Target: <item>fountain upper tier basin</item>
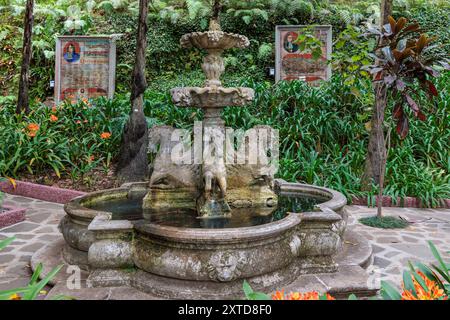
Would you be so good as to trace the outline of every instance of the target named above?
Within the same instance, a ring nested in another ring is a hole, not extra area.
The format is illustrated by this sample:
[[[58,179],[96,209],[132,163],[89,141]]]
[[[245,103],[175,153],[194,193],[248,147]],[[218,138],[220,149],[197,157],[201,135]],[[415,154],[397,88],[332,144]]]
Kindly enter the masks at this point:
[[[191,107],[193,106],[201,108],[222,108],[228,106],[243,106],[252,102],[254,95],[254,89],[244,87],[234,88],[227,88],[219,86],[213,86],[211,87],[181,87],[170,89],[173,103],[177,106],[182,107]]]
[[[219,31],[207,31],[203,32],[194,32],[187,34],[183,35],[180,40],[181,47],[186,48],[194,47],[202,49],[211,50],[224,50],[232,48],[243,48],[248,47],[250,43],[247,37],[241,35]]]

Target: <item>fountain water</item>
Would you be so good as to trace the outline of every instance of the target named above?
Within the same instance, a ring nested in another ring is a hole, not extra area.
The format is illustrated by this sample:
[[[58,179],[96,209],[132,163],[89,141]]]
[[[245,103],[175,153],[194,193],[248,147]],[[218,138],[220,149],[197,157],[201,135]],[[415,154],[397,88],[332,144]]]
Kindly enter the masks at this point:
[[[131,286],[154,296],[169,298],[242,298],[242,280],[247,279],[254,289],[268,292],[284,286],[301,292],[305,286],[330,290],[337,286],[342,293],[357,292],[366,294],[373,292],[363,281],[367,280],[361,267],[370,264],[371,248],[364,239],[345,231],[347,222],[346,198],[338,192],[325,188],[288,182],[274,178],[274,163],[227,163],[222,141],[226,128],[220,114],[224,106],[243,107],[253,99],[253,90],[249,88],[224,88],[219,78],[224,70],[222,51],[231,48],[244,48],[250,43],[246,37],[221,31],[217,20],[212,20],[209,31],[189,33],[181,38],[181,46],[202,48],[208,52],[201,66],[207,78],[204,87],[185,87],[171,89],[173,103],[179,107],[195,106],[204,110],[204,122],[195,128],[201,136],[202,154],[213,154],[212,160],[201,157],[202,163],[175,163],[171,160],[175,145],[171,138],[175,129],[168,126],[155,127],[150,132],[151,149],[159,149],[153,164],[153,170],[149,182],[126,184],[119,188],[95,192],[75,199],[65,205],[66,215],[59,224],[65,242],[36,253],[31,262],[45,259],[53,262],[61,253],[65,263],[77,265],[90,272],[87,282],[89,287]],[[255,128],[257,145],[266,152],[267,142],[257,133],[265,131],[267,136],[275,136],[274,131],[264,125]],[[344,244],[344,237],[351,240],[356,247],[349,247]],[[335,281],[338,275],[340,287]],[[271,149],[274,156],[278,150]],[[329,283],[325,289],[322,283]]]

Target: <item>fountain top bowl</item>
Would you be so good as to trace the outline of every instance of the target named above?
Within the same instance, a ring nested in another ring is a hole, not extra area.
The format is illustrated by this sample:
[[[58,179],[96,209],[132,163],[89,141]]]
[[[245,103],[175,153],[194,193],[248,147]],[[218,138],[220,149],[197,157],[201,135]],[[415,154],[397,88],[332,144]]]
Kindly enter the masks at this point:
[[[187,48],[196,47],[201,49],[212,50],[224,50],[232,48],[244,48],[248,47],[250,43],[247,37],[242,35],[224,32],[222,31],[206,31],[204,32],[194,32],[183,35],[180,40],[180,43],[183,48]]]

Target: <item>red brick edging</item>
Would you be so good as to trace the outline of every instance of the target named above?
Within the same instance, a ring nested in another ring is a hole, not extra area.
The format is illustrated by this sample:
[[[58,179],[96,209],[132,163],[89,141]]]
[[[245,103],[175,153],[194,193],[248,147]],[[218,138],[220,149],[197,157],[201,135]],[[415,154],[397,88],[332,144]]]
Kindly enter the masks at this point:
[[[33,198],[46,201],[64,204],[68,202],[74,198],[86,194],[85,192],[78,191],[70,189],[66,189],[21,181],[16,180],[16,188],[8,181],[4,182],[0,182],[0,191],[15,195]]]
[[[7,210],[4,212],[0,212],[0,228],[6,227],[19,222],[24,221],[26,217],[25,214],[26,209],[22,208],[12,207],[14,206],[3,205],[2,208]]]
[[[423,208],[422,203],[420,199],[415,197],[405,197],[402,202],[400,198],[397,198],[397,202],[393,204],[392,197],[388,196],[383,196],[382,201],[382,207],[406,207]],[[352,197],[352,204],[357,205],[368,205],[367,197]],[[436,208],[450,208],[450,199],[441,199],[438,204]],[[375,205],[375,207],[378,203],[378,198],[377,198]]]

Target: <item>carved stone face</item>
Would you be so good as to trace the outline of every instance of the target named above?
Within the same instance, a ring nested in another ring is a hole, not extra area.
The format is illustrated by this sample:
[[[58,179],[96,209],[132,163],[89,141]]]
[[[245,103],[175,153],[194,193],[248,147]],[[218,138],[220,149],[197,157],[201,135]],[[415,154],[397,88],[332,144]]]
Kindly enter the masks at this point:
[[[224,255],[226,256],[223,256],[217,269],[217,277],[219,281],[230,281],[234,278],[236,269],[237,267],[237,260],[235,257],[228,255]]]
[[[240,259],[236,256],[229,252],[216,254],[212,257],[208,266],[209,277],[213,280],[222,282],[226,282],[234,280],[238,278],[241,273],[239,269]]]

